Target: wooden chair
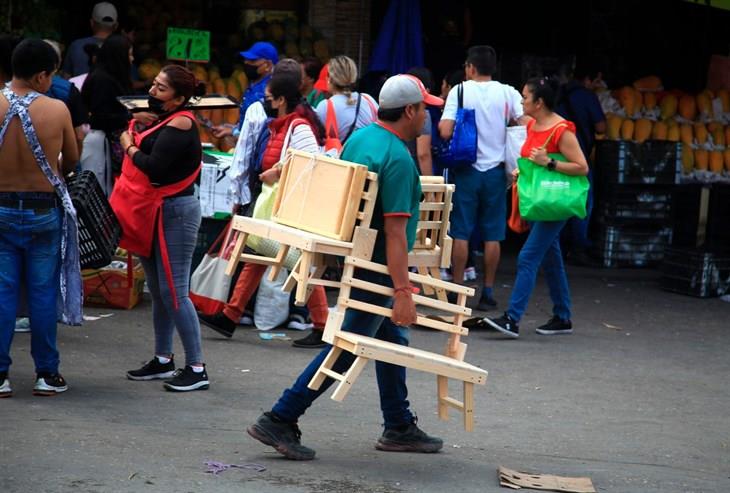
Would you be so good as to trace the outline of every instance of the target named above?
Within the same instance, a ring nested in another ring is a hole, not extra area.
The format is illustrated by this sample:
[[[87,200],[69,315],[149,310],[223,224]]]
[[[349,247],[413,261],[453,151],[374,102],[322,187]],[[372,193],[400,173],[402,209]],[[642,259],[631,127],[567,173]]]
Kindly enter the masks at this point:
[[[443,177],[425,176],[420,178],[424,198],[419,207],[420,213],[416,238],[413,248],[409,254],[409,266],[417,268],[419,274],[440,280],[440,268],[449,268],[451,261],[452,240],[448,235],[452,205],[452,197],[455,189],[454,185],[445,183]],[[447,301],[445,291],[439,288],[435,290],[428,284],[422,286],[425,295],[435,295],[442,301]]]
[[[305,305],[314,285],[339,287],[339,282],[320,279],[326,268],[325,256],[349,256],[355,251],[360,258],[371,258],[377,232],[369,228],[377,195],[377,174],[367,171],[366,167],[322,156],[291,150],[283,170],[272,221],[235,215],[230,228],[238,235],[226,271],[231,276],[240,261],[271,265],[270,279],[275,279],[282,267],[292,271],[283,289],[288,292],[296,288],[295,300],[298,305]],[[256,235],[275,244],[276,254],[265,255],[243,253],[248,235]],[[300,257],[292,262],[291,250],[296,250]],[[321,170],[310,166],[312,162],[323,165]],[[325,212],[328,201],[322,202],[323,197],[331,202]]]
[[[355,288],[393,297],[393,289],[354,278],[355,268],[388,274],[387,267],[361,258],[351,256],[346,258],[336,310],[330,311],[323,337],[332,347],[328,355],[309,384],[310,389],[317,390],[328,377],[337,381],[332,400],[342,401],[369,359],[380,361],[437,374],[438,411],[440,419],[447,420],[449,406],[463,412],[463,423],[467,431],[473,431],[474,384],[485,385],[487,376],[486,371],[464,361],[467,345],[460,340],[469,333],[462,325],[464,319],[472,314],[466,306],[467,296],[474,296],[474,289],[461,286],[418,274],[409,273],[411,282],[426,285],[449,292],[457,293],[457,303],[453,304],[424,296],[412,295],[417,306],[425,306],[453,316],[453,323],[448,323],[418,315],[416,324],[449,333],[445,354],[438,354],[341,330],[347,308],[388,317],[392,315],[391,309],[350,299],[351,288]],[[331,369],[343,350],[357,356],[348,370],[341,375]],[[448,396],[448,378],[463,381],[463,398],[459,400]]]

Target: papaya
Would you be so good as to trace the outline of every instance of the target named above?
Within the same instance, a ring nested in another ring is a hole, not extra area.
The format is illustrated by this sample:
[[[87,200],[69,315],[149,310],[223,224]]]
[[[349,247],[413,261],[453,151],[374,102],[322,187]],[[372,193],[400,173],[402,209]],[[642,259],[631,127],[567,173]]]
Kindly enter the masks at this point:
[[[716,128],[712,133],[712,137],[714,145],[723,147],[726,146],[725,133],[723,128]]]
[[[652,133],[652,122],[647,119],[640,119],[635,122],[634,129],[634,140],[641,143],[648,139]]]
[[[211,111],[211,118],[210,118],[212,123],[217,126],[222,124],[223,122],[224,115],[223,114],[224,109],[214,109],[212,110]]]
[[[679,126],[677,125],[668,125],[668,127],[666,139],[667,140],[674,142],[679,142],[680,140],[680,133]]]
[[[608,139],[613,140],[620,140],[620,133],[623,119],[615,115],[607,116],[607,135]]]
[[[701,145],[707,142],[708,133],[707,129],[703,123],[694,123],[694,135],[697,143]]]
[[[725,144],[726,146],[730,146],[730,125],[726,126],[724,131],[725,135]]]
[[[225,93],[229,96],[233,97],[236,101],[240,102],[242,95],[241,86],[237,79],[233,78],[226,79],[225,88]]]
[[[651,136],[655,140],[667,140],[668,132],[668,125],[662,121],[654,123]]]
[[[648,92],[644,94],[643,98],[644,108],[649,111],[650,111],[656,107],[657,103],[657,101],[656,94],[652,92]]]
[[[705,171],[708,169],[709,162],[709,158],[708,151],[704,149],[696,149],[694,152],[694,165],[695,169]]]
[[[685,95],[680,98],[679,103],[679,114],[687,120],[694,120],[696,116],[697,111],[696,98],[690,95]]]
[[[714,133],[718,128],[723,129],[723,125],[719,122],[715,121],[713,121],[706,124],[706,127],[709,133],[714,134]]]
[[[701,115],[705,115],[711,117],[713,116],[712,103],[711,97],[708,95],[707,91],[705,91],[696,95],[696,105],[698,110]]]
[[[682,164],[684,173],[687,174],[692,172],[694,168],[694,153],[691,147],[687,145],[682,145]]]
[[[621,125],[621,139],[626,140],[630,140],[633,138],[635,125],[633,120],[628,119],[624,119]]]
[[[676,95],[672,94],[666,94],[661,100],[660,105],[660,109],[661,119],[666,120],[673,117],[677,113],[678,101]]]
[[[725,89],[721,89],[717,91],[717,97],[721,100],[723,112],[727,113],[730,112],[730,93]]]
[[[200,65],[193,65],[190,70],[192,71],[195,76],[197,80],[205,82],[209,81],[208,73],[206,69]]]
[[[618,92],[618,99],[620,104],[624,109],[628,117],[632,117],[637,109],[636,102],[636,92],[632,87],[628,86],[623,86]]]
[[[709,156],[709,168],[711,172],[718,173],[722,173],[724,166],[724,160],[722,151],[710,151]]]
[[[654,91],[662,89],[662,83],[661,79],[657,76],[653,75],[648,75],[650,76],[643,77],[637,80],[633,83],[633,87],[638,90],[643,90]]]
[[[730,149],[725,149],[727,150],[723,151],[724,163],[725,170],[729,173],[730,173]]]
[[[635,89],[634,90],[634,104],[635,112],[636,112],[640,111],[643,106],[643,96],[641,92]]]
[[[211,84],[212,88],[212,92],[214,93],[224,95],[222,94],[227,94],[226,89],[226,85],[224,81],[222,79],[218,78],[219,79],[214,79]]]
[[[232,108],[224,110],[224,119],[226,123],[231,124],[236,124],[238,123],[239,115],[239,109],[237,108]]]
[[[687,146],[691,146],[693,142],[693,129],[692,125],[686,123],[681,125],[680,130],[680,138],[681,142]]]

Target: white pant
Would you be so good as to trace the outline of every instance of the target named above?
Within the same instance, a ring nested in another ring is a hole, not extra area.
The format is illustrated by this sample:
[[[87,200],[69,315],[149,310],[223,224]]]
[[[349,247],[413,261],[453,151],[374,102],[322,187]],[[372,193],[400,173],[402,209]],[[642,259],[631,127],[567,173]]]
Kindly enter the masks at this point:
[[[95,174],[107,197],[111,194],[113,183],[113,175],[111,165],[111,158],[110,147],[104,131],[92,129],[84,138],[82,154],[80,160],[81,170],[91,170]]]

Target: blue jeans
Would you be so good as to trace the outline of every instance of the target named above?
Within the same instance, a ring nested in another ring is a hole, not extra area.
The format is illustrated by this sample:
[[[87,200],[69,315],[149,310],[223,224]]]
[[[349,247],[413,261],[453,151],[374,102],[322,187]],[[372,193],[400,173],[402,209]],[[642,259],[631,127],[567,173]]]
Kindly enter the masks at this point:
[[[186,358],[186,365],[203,363],[199,321],[193,304],[189,297],[189,284],[192,258],[201,221],[201,213],[199,201],[194,195],[165,199],[162,208],[164,231],[178,306],[175,310],[157,240],[155,239],[151,257],[140,257],[145,273],[152,300],[153,321],[155,336],[155,355],[168,355],[173,353],[173,334],[176,326],[182,342]]]
[[[376,361],[377,384],[379,388],[381,409],[386,429],[407,425],[413,421],[407,398],[406,371],[404,367]],[[331,349],[329,344],[302,372],[291,388],[287,389],[273,408],[273,412],[283,420],[289,422],[295,422],[317,398],[329,388],[334,380],[328,377],[317,391],[310,390],[307,386]],[[376,338],[389,342],[407,346],[409,342],[408,329],[394,324],[388,318],[359,311],[347,309],[342,330]],[[357,300],[385,307],[392,307],[392,298],[356,289],[352,289],[351,298]],[[387,275],[367,271],[357,272],[357,278],[378,284],[392,286],[391,278]],[[333,370],[341,373],[350,367],[355,358],[351,353],[343,351],[333,366]]]
[[[522,318],[535,285],[538,270],[541,265],[549,288],[550,297],[553,303],[553,314],[564,320],[570,320],[571,314],[570,309],[571,303],[567,277],[561,254],[559,239],[565,221],[544,222],[539,221],[532,223],[529,235],[518,256],[516,281],[510,299],[509,307],[506,313],[514,320],[518,321]]]
[[[0,207],[0,372],[7,372],[12,362],[10,355],[21,285],[25,283],[31,330],[31,352],[37,373],[58,373],[59,363],[59,354],[56,347],[57,323],[57,300],[60,278],[61,217],[62,210],[58,208],[41,210]]]

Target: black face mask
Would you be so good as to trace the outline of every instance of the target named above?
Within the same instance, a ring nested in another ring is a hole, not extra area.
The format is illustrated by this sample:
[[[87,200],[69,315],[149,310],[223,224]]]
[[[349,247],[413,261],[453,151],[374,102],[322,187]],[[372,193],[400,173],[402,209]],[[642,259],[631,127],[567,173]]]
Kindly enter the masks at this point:
[[[278,116],[278,109],[273,108],[271,100],[264,99],[263,104],[264,110],[267,116],[271,118],[277,118]]]
[[[244,72],[247,77],[249,81],[254,81],[260,78],[261,76],[258,72],[258,66],[251,65],[247,64],[244,64],[243,68]]]
[[[148,97],[148,105],[150,112],[160,115],[167,113],[164,107],[165,102],[150,95]]]

